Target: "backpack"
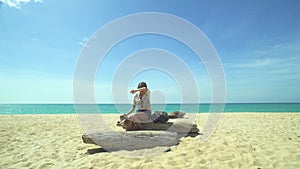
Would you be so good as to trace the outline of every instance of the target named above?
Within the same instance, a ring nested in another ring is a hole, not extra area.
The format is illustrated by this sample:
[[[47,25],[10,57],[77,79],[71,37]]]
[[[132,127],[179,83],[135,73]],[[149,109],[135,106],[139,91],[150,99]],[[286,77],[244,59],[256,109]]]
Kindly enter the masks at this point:
[[[166,123],[169,119],[168,114],[167,112],[159,111],[155,111],[152,115],[153,122],[156,123]]]

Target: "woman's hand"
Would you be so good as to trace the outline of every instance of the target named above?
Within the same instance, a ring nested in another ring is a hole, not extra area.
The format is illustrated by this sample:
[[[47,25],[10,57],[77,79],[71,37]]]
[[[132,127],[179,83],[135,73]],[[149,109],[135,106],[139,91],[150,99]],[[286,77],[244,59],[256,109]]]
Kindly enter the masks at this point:
[[[137,92],[139,90],[131,90],[130,93],[133,94]]]

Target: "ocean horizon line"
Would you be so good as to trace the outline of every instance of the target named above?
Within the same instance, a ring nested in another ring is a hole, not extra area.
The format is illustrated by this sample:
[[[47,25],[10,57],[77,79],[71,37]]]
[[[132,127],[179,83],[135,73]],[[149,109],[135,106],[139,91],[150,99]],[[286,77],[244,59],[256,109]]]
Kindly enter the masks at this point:
[[[174,103],[170,103],[168,104],[152,104],[152,111],[162,111],[169,112],[180,111],[188,113],[203,112],[300,112],[300,103],[186,103],[182,104]],[[131,107],[131,104],[95,104],[48,104],[50,103],[44,104],[34,104],[0,104],[0,114],[64,114],[77,113],[78,111],[82,111],[85,113],[99,113],[97,112],[106,113],[124,113],[128,112]]]
[[[174,102],[170,103],[152,103],[153,105],[157,105],[157,104],[161,105],[166,104],[170,105],[177,104],[175,105],[182,104],[186,105],[193,104],[300,104],[300,102],[227,102],[223,103],[217,102],[214,103],[210,102],[192,103],[179,103]],[[34,105],[32,104],[41,105],[95,105],[93,104],[100,105],[129,105],[133,103],[0,103],[0,105]]]

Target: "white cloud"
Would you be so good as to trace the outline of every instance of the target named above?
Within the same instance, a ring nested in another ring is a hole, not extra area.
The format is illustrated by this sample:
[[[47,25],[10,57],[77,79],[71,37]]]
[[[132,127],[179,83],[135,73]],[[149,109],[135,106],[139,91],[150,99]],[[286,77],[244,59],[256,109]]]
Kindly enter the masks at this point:
[[[269,72],[272,73],[276,74],[283,73],[290,73],[290,70],[287,68],[282,68],[284,69],[279,69],[271,71]]]
[[[88,47],[87,42],[89,40],[88,37],[84,37],[81,41],[78,42],[78,44],[84,47]]]
[[[243,68],[251,68],[262,67],[272,65],[280,62],[280,60],[275,58],[276,59],[270,58],[267,58],[263,59],[258,59],[254,62],[251,63],[241,64],[234,67]]]
[[[43,0],[0,0],[0,2],[7,5],[7,6],[19,9],[21,9],[21,6],[26,4],[30,2],[39,3],[43,3]]]

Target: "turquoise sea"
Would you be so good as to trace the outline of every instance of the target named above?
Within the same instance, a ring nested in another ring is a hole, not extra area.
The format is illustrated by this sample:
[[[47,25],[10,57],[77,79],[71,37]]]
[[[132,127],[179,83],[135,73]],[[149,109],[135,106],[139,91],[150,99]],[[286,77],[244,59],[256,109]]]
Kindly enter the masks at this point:
[[[0,114],[68,114],[85,113],[120,114],[126,113],[131,108],[131,104],[100,104],[94,105],[84,104],[80,105],[68,104],[0,104]],[[221,104],[165,104],[167,105],[160,104],[156,104],[152,105],[152,111],[157,111],[155,110],[170,112],[176,111],[180,111],[188,113],[193,113],[197,112],[201,113],[214,112],[218,112],[221,110],[226,113],[227,112],[300,112],[300,103],[227,103],[223,105]]]

